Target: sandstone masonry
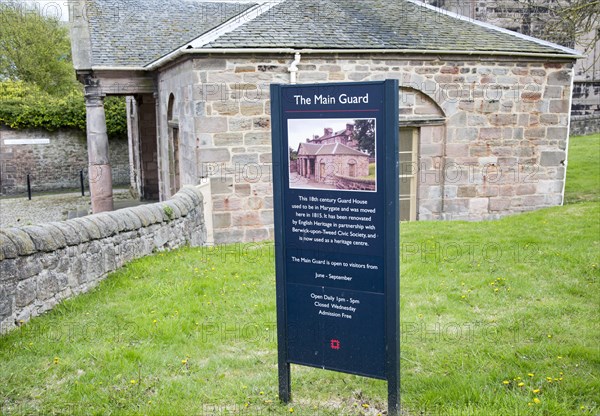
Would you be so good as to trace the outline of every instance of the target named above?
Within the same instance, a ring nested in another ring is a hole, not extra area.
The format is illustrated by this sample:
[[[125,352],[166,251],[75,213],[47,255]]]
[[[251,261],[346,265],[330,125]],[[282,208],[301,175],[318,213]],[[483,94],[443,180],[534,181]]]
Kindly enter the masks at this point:
[[[400,83],[400,128],[416,129],[418,136],[418,161],[413,168],[417,179],[417,218],[422,220],[443,219],[475,220],[494,219],[508,214],[562,204],[569,125],[569,104],[572,81],[572,62],[528,57],[512,57],[434,56],[374,53],[357,55],[304,55],[298,69],[298,83],[310,83],[398,79]],[[159,126],[167,117],[167,98],[173,95],[183,148],[188,149],[182,155],[185,175],[196,174],[186,180],[211,183],[216,243],[265,240],[273,237],[273,205],[271,175],[271,131],[269,83],[289,83],[289,59],[276,56],[241,54],[233,57],[210,55],[190,58],[159,71]],[[159,165],[168,166],[166,134],[159,136]],[[161,180],[161,195],[169,195],[168,181]]]
[[[65,130],[50,132],[39,130],[14,130],[0,125],[0,194],[9,195],[26,192],[26,180],[27,174],[31,175],[32,188],[36,191],[44,191],[74,188],[80,188],[80,170],[84,170],[86,190],[90,184],[87,177],[88,165],[88,155],[85,134],[80,132]],[[130,185],[130,167],[128,155],[128,145],[127,141],[111,140],[109,146],[114,185]],[[22,143],[41,140],[48,140],[48,144],[12,144],[15,140]]]

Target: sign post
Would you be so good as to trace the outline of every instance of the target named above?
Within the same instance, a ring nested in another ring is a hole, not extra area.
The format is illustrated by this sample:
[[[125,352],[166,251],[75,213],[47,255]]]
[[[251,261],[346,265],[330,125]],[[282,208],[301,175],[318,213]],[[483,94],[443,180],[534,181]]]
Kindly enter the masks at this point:
[[[386,380],[388,384],[388,415],[400,415],[399,281],[398,147],[398,81],[271,86],[276,263],[279,393],[282,402],[291,401],[290,364],[298,364]]]

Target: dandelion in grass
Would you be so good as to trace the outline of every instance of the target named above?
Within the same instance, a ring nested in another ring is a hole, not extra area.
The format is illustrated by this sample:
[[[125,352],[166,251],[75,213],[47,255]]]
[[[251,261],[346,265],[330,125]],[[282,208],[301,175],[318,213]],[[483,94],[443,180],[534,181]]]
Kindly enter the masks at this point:
[[[534,389],[531,391],[535,394],[539,394],[541,390],[539,389]]]
[[[536,398],[533,399],[533,402],[536,404],[540,404],[541,402],[541,400],[540,399],[536,397]]]
[[[55,365],[59,364],[59,359],[58,357],[54,357],[53,362]]]
[[[526,384],[525,383],[521,382],[519,384],[518,382],[518,387],[522,387]]]
[[[131,379],[130,382],[131,385],[133,385],[137,384],[137,380],[133,379]]]
[[[503,385],[508,385],[511,383],[507,380],[505,380],[501,383],[503,383]]]
[[[534,373],[528,373],[529,378],[530,377],[534,377]]]

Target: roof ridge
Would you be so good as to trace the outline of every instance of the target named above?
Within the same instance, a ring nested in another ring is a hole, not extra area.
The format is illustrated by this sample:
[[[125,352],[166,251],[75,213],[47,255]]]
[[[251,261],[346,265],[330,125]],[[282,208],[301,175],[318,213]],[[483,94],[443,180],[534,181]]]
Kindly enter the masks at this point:
[[[233,31],[246,23],[250,22],[266,13],[272,8],[287,0],[255,0],[252,2],[246,2],[249,4],[255,3],[253,6],[232,17],[219,25],[197,37],[172,50],[159,58],[145,64],[145,68],[154,67],[174,59],[184,52],[189,49],[199,49],[208,44]],[[212,0],[208,3],[223,4],[247,4],[244,2],[230,2],[224,1]]]
[[[577,50],[531,36],[526,35],[488,23],[447,10],[424,3],[418,0],[404,0],[419,6],[420,6],[462,21],[466,21],[484,28],[492,30],[505,34],[511,35],[524,40],[540,44],[540,45],[554,48],[566,53],[576,55],[581,54]]]
[[[254,20],[267,12],[274,7],[287,0],[271,0],[263,1],[257,0],[256,4],[252,7],[237,15],[213,29],[192,40],[181,48],[201,48],[206,45],[233,31],[243,25]]]

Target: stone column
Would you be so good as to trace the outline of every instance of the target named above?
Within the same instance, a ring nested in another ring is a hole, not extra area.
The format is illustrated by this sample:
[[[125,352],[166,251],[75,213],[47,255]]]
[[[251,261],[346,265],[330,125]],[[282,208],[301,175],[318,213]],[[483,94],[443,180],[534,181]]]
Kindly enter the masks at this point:
[[[113,210],[112,172],[109,159],[109,150],[103,96],[95,93],[85,95],[87,123],[87,137],[89,168],[89,181],[91,196],[92,208],[92,212],[96,213]]]

